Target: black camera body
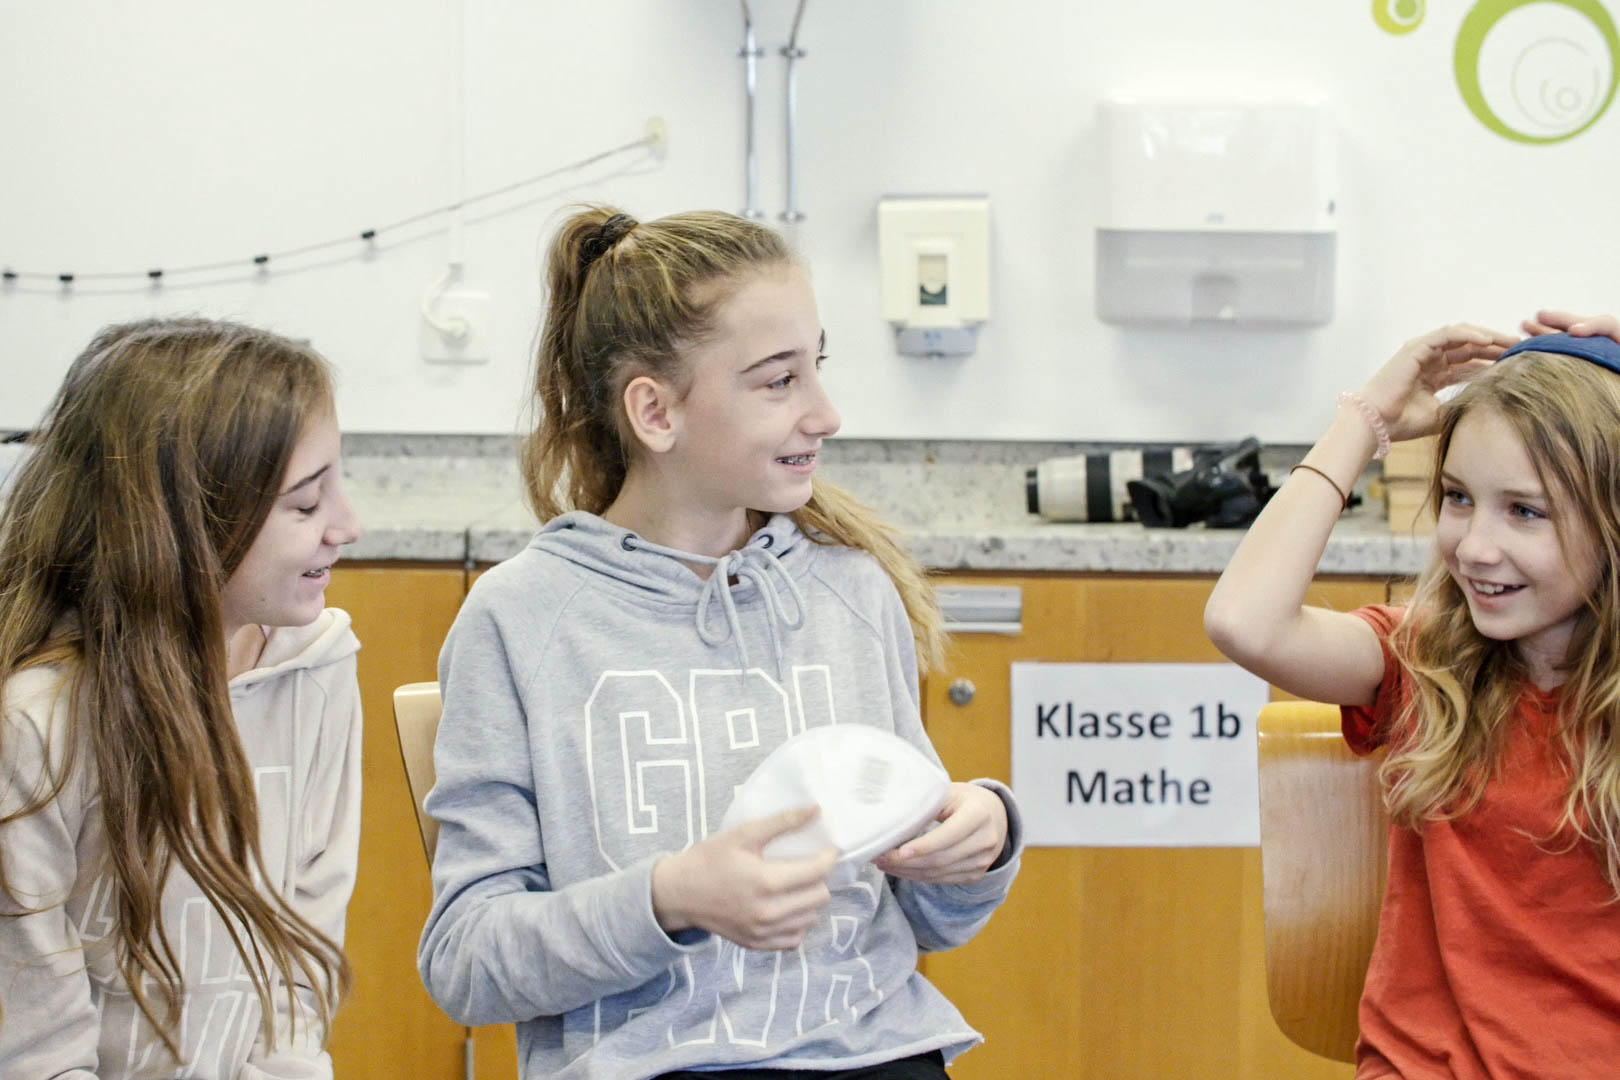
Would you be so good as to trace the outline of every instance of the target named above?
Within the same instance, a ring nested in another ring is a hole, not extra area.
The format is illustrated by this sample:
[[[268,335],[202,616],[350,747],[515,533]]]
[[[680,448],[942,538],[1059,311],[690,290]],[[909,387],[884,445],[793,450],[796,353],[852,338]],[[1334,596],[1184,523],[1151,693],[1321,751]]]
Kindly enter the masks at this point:
[[[1275,491],[1259,464],[1260,442],[1252,436],[1240,442],[1196,450],[1192,468],[1180,472],[1132,479],[1126,484],[1134,514],[1145,526],[1180,528],[1199,521],[1216,528],[1241,528],[1251,523]]]

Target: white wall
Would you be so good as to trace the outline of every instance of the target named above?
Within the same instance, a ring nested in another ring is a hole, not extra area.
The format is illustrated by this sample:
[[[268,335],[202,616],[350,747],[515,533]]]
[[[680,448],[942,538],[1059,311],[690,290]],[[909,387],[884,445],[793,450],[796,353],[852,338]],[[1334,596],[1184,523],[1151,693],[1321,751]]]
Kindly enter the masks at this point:
[[[1469,2],[1433,0],[1418,32],[1396,38],[1376,28],[1365,3],[1179,0],[1087,4],[1063,0],[808,0],[800,81],[800,196],[808,218],[795,239],[810,260],[832,355],[826,373],[849,435],[1127,440],[1215,439],[1254,433],[1269,441],[1310,441],[1331,410],[1335,390],[1358,382],[1399,341],[1438,322],[1464,318],[1509,327],[1536,303],[1605,311],[1620,307],[1613,242],[1620,233],[1620,106],[1579,137],[1549,147],[1518,144],[1487,131],[1465,108],[1452,77],[1452,46]],[[137,269],[229,258],[336,237],[449,201],[453,0],[231,5],[184,0],[141,6],[64,0],[7,7],[0,43],[0,263],[24,270]],[[634,154],[504,203],[467,225],[467,279],[495,296],[494,362],[469,369],[430,367],[418,359],[418,300],[448,256],[443,222],[386,243],[370,258],[340,256],[203,288],[22,284],[0,293],[0,428],[31,426],[70,358],[102,323],[149,313],[196,312],[234,316],[312,339],[341,369],[341,422],[354,431],[509,432],[518,425],[539,301],[540,253],[563,203],[583,198],[616,201],[643,218],[700,205],[736,210],[742,204],[740,13],[730,0],[467,1],[467,190],[478,193],[639,137],[648,115],[664,116],[672,139],[665,161]],[[1338,305],[1333,323],[1315,330],[1119,330],[1093,315],[1094,105],[1101,95],[1132,92],[1168,96],[1305,96],[1327,100],[1342,131]],[[896,356],[876,295],[875,200],[885,193],[988,192],[993,202],[993,315],[972,358],[935,362]],[[753,0],[764,46],[760,113],[762,204],[782,209],[781,58],[795,0]]]

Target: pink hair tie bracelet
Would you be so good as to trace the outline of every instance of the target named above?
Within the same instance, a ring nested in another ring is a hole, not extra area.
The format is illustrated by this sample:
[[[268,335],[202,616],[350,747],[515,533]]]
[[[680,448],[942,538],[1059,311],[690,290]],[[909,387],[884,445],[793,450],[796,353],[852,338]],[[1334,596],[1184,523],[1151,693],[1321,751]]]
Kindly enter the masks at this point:
[[[1377,439],[1377,447],[1373,456],[1373,460],[1380,460],[1386,457],[1391,447],[1391,441],[1387,425],[1378,410],[1356,392],[1344,389],[1337,396],[1337,401],[1340,406],[1347,404],[1354,406],[1366,420],[1372,429]]]

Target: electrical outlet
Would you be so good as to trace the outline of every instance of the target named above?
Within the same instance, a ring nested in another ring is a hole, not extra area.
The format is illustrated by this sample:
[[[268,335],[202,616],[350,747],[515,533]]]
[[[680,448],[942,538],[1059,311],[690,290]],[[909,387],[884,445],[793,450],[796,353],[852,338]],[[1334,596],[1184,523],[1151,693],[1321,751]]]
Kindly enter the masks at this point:
[[[432,304],[431,309],[436,321],[448,329],[440,329],[424,317],[421,324],[421,354],[424,362],[436,364],[485,364],[491,360],[490,340],[491,298],[488,291],[458,287],[445,290]]]

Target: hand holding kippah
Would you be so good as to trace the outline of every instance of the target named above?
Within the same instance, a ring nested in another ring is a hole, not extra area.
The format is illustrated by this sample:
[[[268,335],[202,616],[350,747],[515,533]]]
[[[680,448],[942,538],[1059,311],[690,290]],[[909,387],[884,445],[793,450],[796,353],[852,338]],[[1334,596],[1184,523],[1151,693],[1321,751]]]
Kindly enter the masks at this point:
[[[829,845],[818,852],[795,859],[771,859],[763,851],[773,840],[810,824],[818,814],[814,807],[787,811],[716,833],[699,843],[656,861],[652,871],[651,898],[654,917],[666,932],[675,933],[694,928],[717,934],[748,949],[784,950],[798,947],[831,897],[826,882],[838,858],[837,849]]]

